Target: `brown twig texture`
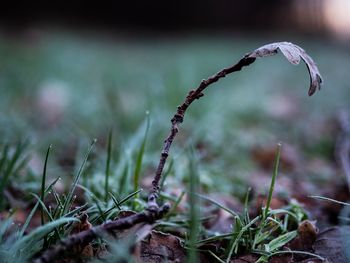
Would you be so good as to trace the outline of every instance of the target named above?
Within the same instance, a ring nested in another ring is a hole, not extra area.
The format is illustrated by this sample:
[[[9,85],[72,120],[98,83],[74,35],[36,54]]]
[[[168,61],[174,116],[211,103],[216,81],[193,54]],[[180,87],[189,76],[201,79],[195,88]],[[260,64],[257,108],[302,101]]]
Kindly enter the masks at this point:
[[[156,198],[159,190],[159,184],[164,167],[165,164],[168,157],[170,148],[173,142],[175,137],[179,130],[179,125],[183,122],[186,111],[193,101],[200,98],[204,95],[203,92],[207,87],[216,82],[221,78],[223,78],[227,75],[234,72],[239,71],[245,66],[252,64],[256,58],[252,58],[247,55],[236,64],[228,68],[225,68],[220,71],[207,79],[202,80],[200,84],[197,89],[190,91],[186,97],[184,102],[178,106],[175,114],[171,120],[171,129],[169,134],[165,140],[164,143],[159,162],[152,185],[153,188],[150,195],[150,198]]]
[[[291,64],[298,65],[302,59],[305,62],[310,76],[309,96],[313,95],[315,91],[321,88],[322,78],[320,73],[314,61],[301,47],[289,42],[277,42],[265,45],[244,56],[239,62],[228,68],[225,68],[207,79],[201,81],[200,85],[195,90],[191,90],[186,97],[184,102],[178,107],[174,116],[171,120],[171,129],[167,138],[165,139],[158,166],[152,184],[152,191],[150,192],[149,199],[156,199],[159,191],[159,184],[166,161],[168,157],[170,148],[176,135],[179,131],[178,127],[183,121],[186,111],[193,101],[203,96],[203,91],[210,85],[229,74],[241,70],[244,66],[248,66],[253,63],[256,59],[277,54],[279,49]]]
[[[162,217],[169,209],[169,205],[167,204],[160,208],[154,207],[145,211],[112,221],[107,222],[76,234],[71,235],[67,238],[63,240],[57,245],[47,250],[39,257],[33,260],[33,263],[46,263],[55,262],[56,259],[61,258],[74,247],[79,246],[83,247],[87,245],[92,241],[97,238],[103,236],[107,234],[114,236],[116,232],[121,230],[128,229],[140,223],[147,223],[152,224],[156,220]]]

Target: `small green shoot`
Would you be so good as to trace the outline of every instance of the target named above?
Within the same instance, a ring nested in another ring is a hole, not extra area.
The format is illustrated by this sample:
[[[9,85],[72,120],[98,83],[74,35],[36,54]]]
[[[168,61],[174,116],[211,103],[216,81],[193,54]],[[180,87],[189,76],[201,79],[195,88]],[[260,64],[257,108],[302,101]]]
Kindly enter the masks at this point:
[[[258,221],[259,217],[257,217],[252,220],[246,225],[241,228],[237,236],[234,237],[232,244],[230,248],[228,256],[226,260],[226,263],[229,263],[231,259],[233,252],[237,254],[239,243],[241,240],[242,235],[246,233],[245,232],[249,230],[250,227]]]
[[[66,214],[68,211],[73,201],[73,195],[76,188],[79,180],[83,172],[85,165],[90,154],[93,148],[93,147],[97,140],[95,138],[90,145],[90,146],[85,156],[77,174],[75,177],[72,185],[65,200],[62,211],[62,214]]]
[[[146,113],[146,127],[142,143],[137,155],[136,163],[134,173],[134,179],[133,184],[134,182],[134,187],[133,191],[136,192],[139,187],[140,174],[142,166],[142,162],[145,150],[147,140],[150,124],[150,118],[148,110]]]
[[[45,159],[42,176],[41,190],[41,194],[40,198],[43,203],[44,203],[45,195],[46,176],[47,168],[47,164],[50,151],[52,147],[51,145],[50,145],[47,150],[46,154]],[[42,206],[41,211],[41,225],[43,225],[45,224],[44,215],[44,210]],[[44,237],[44,247],[46,247],[46,243],[47,243],[46,237]]]
[[[129,187],[128,186],[128,178],[130,177],[129,174],[130,168],[129,170],[130,164],[129,160],[128,162],[127,160],[123,168],[122,174],[120,180],[118,189],[118,193],[121,195],[128,192]]]
[[[166,218],[168,218],[175,213],[176,210],[183,198],[186,192],[184,191],[182,191],[180,195],[172,206],[171,209],[166,216]]]
[[[277,151],[274,164],[273,172],[270,186],[268,196],[266,206],[263,215],[263,222],[267,217],[267,216],[272,198],[272,196],[274,189],[275,182],[278,172],[280,157],[282,144],[278,142],[277,147]]]
[[[109,133],[108,139],[107,154],[106,164],[105,175],[105,201],[107,204],[108,199],[109,187],[110,167],[110,164],[112,152],[112,140],[113,130],[111,129]]]

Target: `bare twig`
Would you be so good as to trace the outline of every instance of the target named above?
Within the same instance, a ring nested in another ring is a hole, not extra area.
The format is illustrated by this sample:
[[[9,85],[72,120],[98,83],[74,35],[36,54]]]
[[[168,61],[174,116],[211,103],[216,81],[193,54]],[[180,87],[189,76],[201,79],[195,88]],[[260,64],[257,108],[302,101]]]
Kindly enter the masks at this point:
[[[229,74],[241,70],[244,66],[248,66],[254,62],[257,58],[269,56],[277,54],[279,49],[291,64],[298,65],[301,59],[306,63],[310,78],[309,96],[313,95],[317,89],[321,88],[322,78],[316,65],[312,59],[303,49],[298,46],[288,42],[278,42],[263,46],[246,55],[237,63],[229,68],[225,68],[214,75],[205,80],[202,80],[198,88],[189,92],[184,101],[178,108],[174,116],[171,120],[171,129],[169,134],[165,140],[164,143],[159,162],[152,185],[152,191],[150,192],[149,199],[154,201],[157,197],[159,190],[159,184],[165,163],[168,157],[170,148],[176,135],[179,131],[178,127],[183,121],[186,111],[192,102],[204,95],[202,92],[210,85]]]
[[[83,247],[87,245],[96,238],[103,236],[107,234],[115,235],[116,231],[128,229],[140,223],[145,223],[152,224],[156,220],[162,217],[168,211],[170,206],[167,204],[160,208],[151,208],[139,213],[102,224],[81,232],[70,236],[62,241],[57,245],[47,250],[38,258],[33,260],[33,263],[45,263],[54,262],[56,258],[61,258],[66,253],[72,250],[73,247],[79,246]]]
[[[153,188],[149,198],[156,198],[159,190],[159,184],[164,167],[166,161],[169,154],[169,151],[175,137],[179,130],[178,125],[183,122],[184,116],[188,108],[194,100],[198,99],[204,95],[202,92],[210,85],[216,82],[221,78],[223,78],[227,75],[234,72],[239,71],[245,66],[252,64],[256,58],[252,58],[247,55],[241,59],[238,63],[228,68],[223,69],[214,75],[208,78],[209,79],[202,80],[198,88],[189,92],[184,101],[181,105],[177,107],[177,111],[171,120],[171,129],[169,134],[165,140],[164,143],[159,162],[152,185]]]

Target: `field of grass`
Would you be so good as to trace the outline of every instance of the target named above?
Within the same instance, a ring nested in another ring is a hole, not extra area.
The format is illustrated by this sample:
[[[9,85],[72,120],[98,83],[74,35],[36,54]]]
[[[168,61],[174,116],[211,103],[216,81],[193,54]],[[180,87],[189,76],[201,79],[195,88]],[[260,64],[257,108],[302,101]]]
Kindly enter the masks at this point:
[[[189,248],[199,247],[198,239],[210,238],[212,233],[199,227],[197,218],[208,216],[208,207],[203,205],[200,213],[187,207],[202,201],[189,193],[198,192],[208,197],[220,192],[219,203],[227,196],[237,199],[243,210],[248,188],[253,187],[252,198],[268,193],[273,168],[276,144],[280,142],[291,151],[282,152],[280,172],[277,178],[275,192],[290,198],[295,196],[324,195],[323,188],[331,183],[345,183],[344,173],[334,157],[335,146],[339,130],[337,119],[339,112],[348,110],[350,95],[348,72],[350,65],[350,49],[325,40],[294,37],[287,39],[268,38],[239,35],[208,37],[155,37],[151,38],[107,36],[98,34],[80,34],[64,32],[46,33],[33,31],[18,35],[1,35],[0,42],[0,169],[1,218],[5,219],[10,215],[21,224],[18,236],[1,240],[0,251],[10,262],[13,255],[23,256],[25,260],[69,234],[66,225],[78,211],[85,209],[93,226],[114,218],[120,209],[140,211],[146,207],[145,200],[160,154],[163,141],[169,131],[171,118],[189,90],[197,87],[201,80],[235,63],[245,54],[269,42],[290,41],[303,47],[316,61],[324,80],[323,89],[312,97],[307,96],[309,79],[305,65],[293,66],[281,55],[262,59],[245,69],[229,76],[208,88],[204,97],[194,103],[188,111],[165,168],[166,178],[161,199],[178,205],[179,211],[174,209],[168,217],[159,223],[158,229],[171,231],[178,229]],[[268,226],[268,211],[262,213],[261,217],[250,219],[247,210],[237,220],[236,233],[224,252],[217,253],[221,259],[236,255],[242,248],[260,250],[259,243],[268,237],[264,231]],[[279,241],[267,243],[277,250],[296,236],[295,230],[284,221]],[[294,224],[302,222],[308,212],[299,211],[300,206],[289,203],[288,211],[297,215]],[[111,245],[120,257],[129,258],[121,244]],[[301,192],[290,186],[285,186],[286,180],[289,185],[297,181],[306,185]],[[17,240],[11,255],[5,253],[8,243]],[[23,245],[26,236],[36,246]],[[8,231],[1,224],[0,236]],[[37,231],[27,236],[27,227]],[[50,144],[50,153],[45,162],[45,155]],[[251,231],[257,219],[261,224]],[[41,232],[36,227],[45,222]],[[24,214],[24,219],[20,220],[18,213]],[[247,238],[253,230],[255,237]],[[236,216],[231,207],[228,212]],[[193,262],[197,258],[190,253]]]

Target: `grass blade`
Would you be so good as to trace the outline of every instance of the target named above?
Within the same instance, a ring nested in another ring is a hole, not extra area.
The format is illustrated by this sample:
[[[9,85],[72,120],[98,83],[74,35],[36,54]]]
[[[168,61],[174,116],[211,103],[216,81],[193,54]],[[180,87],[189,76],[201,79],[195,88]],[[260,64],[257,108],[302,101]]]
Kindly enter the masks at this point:
[[[260,218],[258,217],[256,217],[241,229],[241,230],[238,234],[233,243],[231,247],[227,258],[226,263],[229,263],[231,259],[232,255],[235,250],[237,250],[239,242],[241,237],[244,233],[246,231]]]
[[[109,187],[109,183],[110,169],[110,163],[112,152],[112,137],[113,133],[112,128],[109,133],[108,139],[107,156],[106,164],[105,175],[105,200],[106,204],[108,200]]]
[[[44,164],[42,176],[41,191],[41,195],[40,197],[42,202],[44,203],[45,195],[45,188],[46,180],[47,164],[50,151],[52,147],[51,145],[50,145],[47,150]],[[44,212],[42,207],[41,212],[41,225],[44,225]]]
[[[196,196],[200,197],[200,198],[210,202],[214,204],[220,208],[224,210],[229,213],[235,217],[238,217],[239,219],[239,215],[234,211],[222,205],[216,201],[208,197],[197,193]]]
[[[26,142],[22,143],[18,143],[17,145],[14,153],[11,160],[10,160],[6,170],[5,173],[5,178],[9,176],[13,170],[16,164],[16,163],[20,157],[24,150],[28,145],[28,143]]]
[[[35,213],[39,205],[39,202],[37,202],[34,207],[33,207],[26,220],[18,234],[19,238],[23,236],[25,232],[25,231],[29,225],[29,224]]]
[[[350,203],[348,203],[340,201],[330,198],[321,196],[316,196],[312,195],[308,197],[312,198],[317,199],[325,201],[327,201],[343,205],[348,206],[350,206]]]
[[[129,176],[129,170],[130,162],[126,162],[120,179],[118,193],[121,195],[127,192],[128,192],[128,184],[127,184]]]
[[[2,157],[0,161],[0,172],[1,172],[8,157],[8,154],[9,146],[7,143],[4,147],[4,149],[2,153]]]
[[[146,127],[143,140],[137,156],[137,158],[134,173],[134,192],[136,192],[139,186],[139,179],[142,166],[142,162],[146,144],[147,140],[148,133],[150,124],[150,121],[149,112],[146,112],[146,116],[147,118],[146,123]]]
[[[169,212],[167,213],[166,218],[168,218],[173,214],[174,214],[178,206],[182,200],[186,192],[184,191],[182,191],[180,195],[172,206]]]
[[[77,174],[74,179],[74,181],[66,198],[63,208],[62,214],[66,214],[67,213],[72,202],[73,196],[73,194],[77,186],[79,180],[83,172],[85,165],[90,154],[93,148],[93,147],[97,140],[95,138],[90,145],[90,146],[86,154]]]
[[[115,207],[117,207],[120,211],[121,209],[121,208],[117,199],[113,194],[114,193],[109,192],[111,193],[109,193],[115,205]]]
[[[17,168],[20,167],[25,164],[27,159],[23,158],[26,160],[20,160],[20,158],[25,149],[28,145],[29,144],[28,142],[20,143],[22,142],[18,143],[14,152],[10,158],[9,149],[6,144],[3,154],[0,165],[1,165],[0,184],[0,195],[3,196],[3,193],[9,181],[9,178],[14,174],[14,170],[17,171],[16,166],[17,165]],[[4,204],[4,198],[0,198],[0,206],[1,208]],[[18,165],[19,162],[20,165]]]
[[[142,190],[143,192],[143,189],[139,189],[131,193],[124,198],[119,201],[119,205],[121,205],[126,202],[133,197],[138,195]]]
[[[227,238],[231,237],[236,234],[239,234],[237,233],[231,233],[233,232],[230,233],[222,234],[209,237],[208,238],[196,241],[196,245],[199,245],[211,242],[218,240]]]
[[[278,249],[285,245],[286,244],[297,236],[297,231],[295,230],[296,231],[289,232],[285,234],[281,235],[276,238],[272,240],[268,243],[269,251],[269,252],[273,252]]]
[[[263,222],[267,217],[270,205],[272,198],[272,196],[274,189],[275,182],[278,172],[280,157],[282,144],[278,142],[277,147],[277,151],[275,159],[273,172],[270,186],[268,196],[266,206],[263,215]]]
[[[38,200],[35,205],[31,211],[28,216],[19,233],[19,237],[22,237],[24,235],[25,231],[29,225],[29,224],[37,209],[40,203]],[[51,183],[45,190],[44,193],[44,197],[46,196],[48,192],[52,189],[53,185],[59,180],[59,177]],[[38,196],[34,197],[37,198],[37,197]]]
[[[118,201],[115,195],[111,192],[109,193],[112,198],[112,200],[115,205],[112,207],[108,209],[104,212],[103,211],[103,216],[106,217],[106,215],[112,211],[116,207],[120,210],[122,210],[121,205],[126,202],[133,197],[140,193],[140,192],[144,190],[142,189],[137,190],[137,191],[130,194],[124,198],[120,201]],[[89,221],[92,223],[96,223],[99,220],[103,218],[101,215],[100,215],[95,218]],[[84,188],[82,188],[89,192],[90,192],[90,191]],[[91,193],[90,193],[90,195],[94,195]]]
[[[215,258],[217,262],[224,263],[226,262],[222,260],[216,255],[212,252],[213,251],[208,250],[209,254],[214,258]]]
[[[271,256],[282,254],[298,254],[305,255],[318,258],[319,259],[322,261],[325,261],[326,259],[316,254],[309,252],[305,251],[291,250],[287,250],[283,251],[279,251],[271,253],[270,257]]]
[[[43,237],[51,232],[58,227],[64,224],[76,221],[78,222],[80,221],[76,218],[61,218],[59,219],[48,223],[43,226],[38,227],[29,234],[20,239],[12,246],[11,251],[13,255],[13,257],[20,256],[18,255],[25,256],[27,260],[28,259],[34,255],[36,249],[39,249],[38,245],[40,245],[40,241]]]

